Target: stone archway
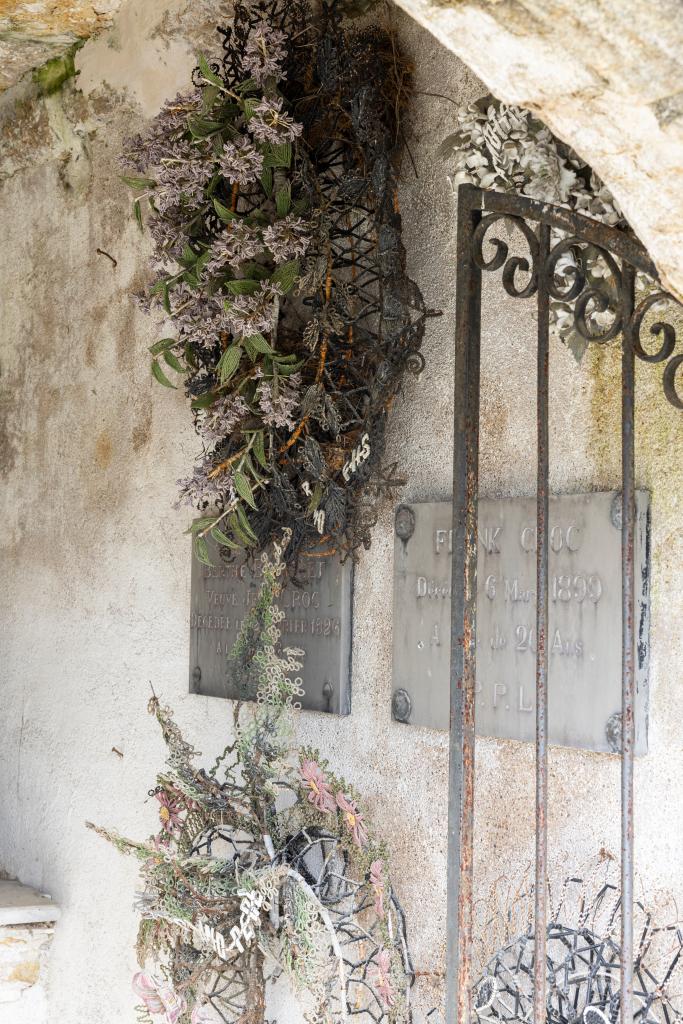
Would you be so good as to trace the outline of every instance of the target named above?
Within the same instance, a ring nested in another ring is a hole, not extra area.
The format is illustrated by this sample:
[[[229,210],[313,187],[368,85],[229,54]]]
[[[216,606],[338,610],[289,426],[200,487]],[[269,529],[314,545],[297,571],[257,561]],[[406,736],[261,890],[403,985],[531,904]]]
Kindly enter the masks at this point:
[[[683,21],[678,0],[664,0],[654,5],[642,0],[589,0],[579,5],[567,0],[398,0],[395,2],[466,63],[500,99],[532,109],[558,135],[586,159],[613,192],[630,223],[656,263],[665,288],[683,299],[683,186]]]

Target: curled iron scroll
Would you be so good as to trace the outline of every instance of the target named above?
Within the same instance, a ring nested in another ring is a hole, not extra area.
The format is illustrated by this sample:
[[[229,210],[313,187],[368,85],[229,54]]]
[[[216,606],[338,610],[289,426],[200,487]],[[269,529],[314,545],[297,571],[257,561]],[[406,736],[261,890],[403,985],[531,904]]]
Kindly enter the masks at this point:
[[[550,296],[565,303],[574,303],[573,313],[575,329],[588,342],[602,344],[616,337],[622,329],[623,318],[621,312],[622,277],[618,264],[612,255],[603,247],[590,246],[595,255],[594,264],[604,263],[606,274],[603,282],[596,284],[590,280],[586,272],[581,247],[586,245],[585,241],[575,235],[561,240],[553,246],[545,264],[545,272]],[[612,320],[603,328],[595,330],[595,316],[608,313]],[[561,269],[559,264],[564,257],[567,263]],[[565,287],[559,282],[568,279],[570,283]]]
[[[472,248],[473,259],[479,268],[486,271],[495,271],[503,268],[502,281],[505,291],[513,298],[528,298],[536,293],[538,286],[538,257],[539,247],[538,240],[534,232],[522,218],[505,214],[495,214],[483,218],[474,230]],[[509,245],[498,237],[486,237],[493,224],[500,221],[520,231],[526,240],[529,250],[530,260],[523,256],[509,256]],[[527,283],[520,288],[516,283],[516,276],[518,272],[530,275]],[[488,261],[483,252],[484,240],[496,250]]]
[[[651,363],[667,362],[663,377],[663,389],[668,401],[676,408],[683,410],[683,398],[678,392],[676,386],[676,375],[683,362],[683,354],[673,355],[677,339],[675,327],[661,318],[649,325],[649,332],[653,337],[661,339],[661,345],[654,353],[645,349],[641,337],[644,319],[647,313],[658,305],[675,301],[669,294],[659,289],[646,296],[637,306],[631,319],[630,326],[635,354],[643,361]]]

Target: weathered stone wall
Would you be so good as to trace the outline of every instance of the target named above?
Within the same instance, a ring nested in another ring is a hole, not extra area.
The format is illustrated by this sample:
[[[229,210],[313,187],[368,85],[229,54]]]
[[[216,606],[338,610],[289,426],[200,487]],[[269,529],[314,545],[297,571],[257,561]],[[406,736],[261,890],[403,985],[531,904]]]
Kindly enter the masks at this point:
[[[683,21],[678,0],[659,0],[656,5],[638,0],[608,0],[578,3],[566,0],[396,0],[400,5],[465,62],[500,99],[530,108],[592,165],[616,196],[632,226],[650,252],[667,287],[679,296],[683,295],[683,272],[680,256],[683,240],[683,193],[679,185],[683,167]]]
[[[53,895],[64,912],[55,932],[47,986],[50,1021],[117,1023],[132,1019],[136,867],[83,828],[86,818],[144,837],[155,827],[155,809],[143,799],[163,758],[163,743],[145,709],[150,685],[176,707],[179,724],[209,759],[223,746],[230,719],[225,702],[186,694],[190,557],[183,534],[187,516],[172,510],[176,482],[198,449],[182,395],[160,388],[150,378],[147,347],[158,335],[129,298],[143,284],[148,240],[137,231],[115,164],[122,137],[186,83],[194,48],[208,38],[210,6],[130,0],[114,30],[79,51],[80,84],[45,102],[24,92],[5,96],[0,214],[3,225],[3,365],[2,522],[3,714],[0,721],[0,866]],[[388,503],[355,573],[353,713],[343,721],[302,714],[299,732],[366,794],[372,816],[387,838],[411,931],[422,1010],[438,1001],[444,952],[447,739],[446,734],[391,722],[393,507]],[[455,220],[452,196],[436,154],[456,103],[473,101],[486,89],[463,64],[405,16],[395,14],[395,26],[416,67],[416,96],[403,125],[416,170],[407,159],[401,197],[410,267],[429,305],[445,312],[429,324],[422,379],[409,381],[391,419],[388,457],[399,458],[409,478],[405,500],[446,499],[451,490]],[[683,896],[683,859],[675,825],[683,813],[681,723],[683,713],[680,567],[683,550],[680,449],[683,424],[661,395],[658,367],[639,367],[639,483],[652,489],[654,559],[650,752],[637,768],[637,862],[650,890],[665,885]],[[533,493],[534,480],[534,389],[533,310],[523,303],[504,302],[497,288],[490,285],[491,312],[486,322],[483,379],[482,487],[490,495]],[[612,487],[618,482],[618,357],[614,349],[589,354],[580,366],[556,343],[552,353],[552,484],[556,491]],[[618,849],[618,762],[612,757],[555,749],[551,756],[550,833],[554,872],[561,875],[604,848]],[[532,849],[533,765],[529,746],[483,739],[478,745],[477,862],[481,882],[526,866]]]

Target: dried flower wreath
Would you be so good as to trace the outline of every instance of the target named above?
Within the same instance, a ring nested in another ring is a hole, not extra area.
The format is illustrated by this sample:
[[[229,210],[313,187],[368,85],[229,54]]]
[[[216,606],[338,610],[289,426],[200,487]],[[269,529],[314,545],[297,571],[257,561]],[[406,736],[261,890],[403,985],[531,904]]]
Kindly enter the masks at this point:
[[[124,179],[138,194],[133,207],[142,227],[142,201],[149,202],[156,280],[140,301],[144,309],[160,309],[172,324],[172,335],[151,345],[153,374],[162,385],[174,387],[170,370],[184,377],[204,455],[189,478],[179,482],[181,499],[202,513],[192,528],[198,558],[208,561],[207,535],[231,550],[265,545],[287,527],[291,530],[290,560],[303,548],[348,553],[369,542],[379,496],[402,483],[383,463],[385,421],[406,369],[419,373],[425,312],[420,292],[407,276],[396,195],[399,143],[398,112],[408,93],[409,72],[390,35],[379,30],[351,30],[342,24],[342,15],[359,12],[353,0],[323,0],[318,16],[301,0],[238,1],[232,26],[222,30],[224,53],[220,61],[199,60],[193,90],[168,102],[146,130],[127,142],[123,159],[129,172]]]
[[[160,830],[145,842],[136,842],[89,823],[89,827],[140,861],[144,887],[136,903],[141,916],[138,941],[139,972],[132,983],[141,1001],[139,1019],[150,1024],[264,1024],[266,986],[285,972],[302,995],[311,1021],[332,1024],[354,1017],[379,1024],[410,1024],[410,990],[414,977],[406,939],[405,919],[391,884],[386,848],[374,836],[356,792],[312,749],[291,747],[292,722],[301,680],[293,675],[301,666],[302,650],[279,647],[281,613],[276,604],[284,568],[283,545],[274,544],[274,560],[262,553],[263,581],[258,600],[242,628],[231,655],[234,669],[258,685],[257,707],[234,706],[235,739],[208,770],[196,766],[197,751],[184,740],[169,710],[153,696],[149,708],[159,722],[168,750],[167,765],[150,794],[158,803]]]

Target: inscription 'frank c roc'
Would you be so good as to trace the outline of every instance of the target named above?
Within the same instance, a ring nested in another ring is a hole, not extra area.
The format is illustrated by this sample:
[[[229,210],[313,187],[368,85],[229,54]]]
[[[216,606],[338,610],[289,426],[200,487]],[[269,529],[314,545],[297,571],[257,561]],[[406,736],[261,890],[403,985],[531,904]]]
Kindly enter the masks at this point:
[[[557,496],[550,499],[549,548],[549,734],[552,743],[601,751],[614,750],[614,716],[621,704],[621,532],[613,523],[614,492]],[[476,724],[478,734],[533,741],[535,728],[535,648],[536,507],[534,498],[480,499],[477,568]],[[395,537],[393,692],[406,692],[410,701],[409,723],[447,729],[449,716],[451,560],[453,540],[451,503],[419,503],[409,506],[414,528],[409,537]],[[636,661],[637,667],[636,752],[645,753],[647,746],[648,591],[648,495],[638,491],[636,546],[637,614]]]

